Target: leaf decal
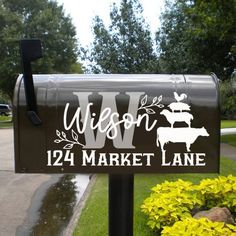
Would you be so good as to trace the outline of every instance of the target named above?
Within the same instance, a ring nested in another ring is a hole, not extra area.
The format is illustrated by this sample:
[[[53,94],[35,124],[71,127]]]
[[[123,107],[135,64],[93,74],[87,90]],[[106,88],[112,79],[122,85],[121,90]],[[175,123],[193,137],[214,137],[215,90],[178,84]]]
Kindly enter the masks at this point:
[[[158,106],[157,104],[157,107],[162,108],[164,108],[164,105],[163,104],[159,104]]]
[[[156,114],[155,110],[151,109],[154,107],[163,108],[164,106],[165,105],[161,104],[160,103],[163,97],[161,94],[159,97],[156,96],[152,98],[152,103],[148,104],[148,95],[146,94],[141,100],[141,104],[139,108],[137,109],[140,110],[146,110],[144,111],[148,114]],[[151,97],[150,98],[151,100]]]
[[[62,140],[57,139],[53,141],[56,143],[60,143]]]
[[[66,134],[62,131],[61,133],[64,139],[65,137],[66,139]]]
[[[149,108],[145,110],[148,112],[146,113],[151,114],[155,114],[155,111],[153,109]]]
[[[73,148],[73,145],[75,144],[67,144],[62,148],[65,149],[69,149]]]
[[[75,141],[78,141],[78,135],[72,128],[72,136]]]
[[[157,96],[153,98],[153,105],[157,100]]]
[[[161,94],[158,98],[158,103],[162,100],[162,96]]]
[[[56,135],[60,137],[60,133],[57,129],[56,131]]]
[[[83,146],[85,145],[79,142],[79,137],[78,133],[76,133],[72,128],[71,133],[72,138],[69,138],[69,140],[66,136],[66,133],[62,131],[56,130],[56,135],[60,138],[53,140],[55,141],[53,142],[58,144],[62,142],[66,142],[67,144],[62,148],[65,149],[69,149],[73,148],[74,145],[78,145]]]
[[[146,95],[142,98],[141,102],[141,105],[144,106],[147,102],[147,95]]]

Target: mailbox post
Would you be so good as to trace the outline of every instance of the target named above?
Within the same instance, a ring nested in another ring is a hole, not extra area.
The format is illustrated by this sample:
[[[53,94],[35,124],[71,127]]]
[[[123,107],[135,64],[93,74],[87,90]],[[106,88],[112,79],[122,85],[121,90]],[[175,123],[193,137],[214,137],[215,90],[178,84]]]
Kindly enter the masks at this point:
[[[15,160],[15,173],[109,173],[109,236],[131,236],[133,229],[133,185],[135,173],[206,173],[219,172],[220,136],[220,120],[218,80],[215,75],[121,75],[66,75],[62,74],[50,75],[32,75],[30,65],[31,61],[41,56],[40,43],[36,40],[21,41],[21,49],[23,61],[24,75],[20,75],[15,88],[13,108],[14,120]]]
[[[133,197],[134,183],[134,175],[130,174],[130,175],[126,174],[122,175],[118,174],[110,174],[109,177],[109,236],[133,236],[133,201],[134,195]]]

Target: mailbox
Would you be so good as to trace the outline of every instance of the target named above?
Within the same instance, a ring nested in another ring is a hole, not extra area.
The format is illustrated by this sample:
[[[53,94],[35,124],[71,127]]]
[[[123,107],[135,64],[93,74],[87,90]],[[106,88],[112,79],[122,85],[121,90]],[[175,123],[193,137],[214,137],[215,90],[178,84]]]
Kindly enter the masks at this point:
[[[15,169],[17,173],[23,172],[30,173],[158,173],[219,172],[220,122],[218,80],[215,75],[159,75],[155,74],[133,75],[76,75],[53,74],[49,75],[33,75],[35,95],[35,113],[29,113],[26,99],[23,75],[19,75],[15,89],[13,110],[14,116],[15,154]]]

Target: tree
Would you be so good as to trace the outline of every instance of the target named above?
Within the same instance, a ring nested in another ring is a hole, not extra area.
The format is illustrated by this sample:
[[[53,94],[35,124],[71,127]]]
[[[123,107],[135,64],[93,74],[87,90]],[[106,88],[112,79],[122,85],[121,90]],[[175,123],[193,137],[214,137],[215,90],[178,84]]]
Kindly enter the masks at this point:
[[[160,51],[160,62],[162,71],[174,73],[208,73],[212,71],[216,73],[220,78],[225,79],[229,77],[235,67],[236,55],[235,45],[236,37],[236,32],[235,28],[236,22],[236,0],[222,1],[208,0],[210,1],[196,0],[185,1],[183,0],[166,0],[166,7],[161,20],[162,26],[157,35],[157,39]]]
[[[15,0],[0,0],[0,59],[1,63],[0,68],[0,88],[12,98],[15,81],[17,76],[21,71],[19,49],[19,40],[22,38],[37,38],[41,39],[43,47],[43,59],[41,59],[36,63],[34,63],[34,73],[61,73],[75,72],[72,70],[76,69],[76,72],[82,71],[78,68],[77,58],[78,52],[75,27],[72,24],[70,16],[65,16],[62,6],[58,6],[55,1],[41,0],[23,0],[19,1]]]
[[[190,73],[195,70],[199,68],[198,62],[194,56],[189,61],[189,59],[193,53],[194,48],[192,48],[191,35],[188,35],[186,32],[189,26],[189,22],[187,17],[184,13],[185,9],[189,7],[186,1],[176,1],[173,3],[170,1],[166,1],[165,10],[162,14],[161,19],[162,26],[158,32],[156,37],[160,54],[160,63],[162,72],[173,73]]]
[[[231,81],[225,81],[220,84],[220,88],[221,100],[220,98],[221,104],[221,118],[224,119],[236,119],[236,105],[235,107],[236,101],[236,90],[235,86],[233,86]]]
[[[210,0],[206,1],[200,0],[196,0],[193,6],[187,13],[191,19],[191,28],[190,33],[201,42],[202,42],[201,53],[204,56],[206,67],[210,68],[218,74],[219,74],[222,79],[228,79],[233,70],[236,65],[236,0],[220,1]]]
[[[91,50],[82,49],[82,51],[87,51],[85,58],[91,62],[91,71],[95,73],[153,73],[158,72],[158,64],[157,55],[154,53],[153,44],[150,31],[142,16],[142,8],[138,1],[139,0],[122,0],[119,7],[114,2],[110,14],[111,24],[107,29],[99,16],[95,17],[93,26],[94,40]]]

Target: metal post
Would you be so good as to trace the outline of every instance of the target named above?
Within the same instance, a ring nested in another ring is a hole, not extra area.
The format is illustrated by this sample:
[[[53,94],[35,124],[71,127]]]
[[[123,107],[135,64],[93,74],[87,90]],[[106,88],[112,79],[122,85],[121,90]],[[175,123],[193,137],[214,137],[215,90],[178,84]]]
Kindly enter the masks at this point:
[[[109,177],[109,236],[133,236],[133,200],[134,180],[134,175],[130,174],[123,175],[119,174],[110,174]]]

